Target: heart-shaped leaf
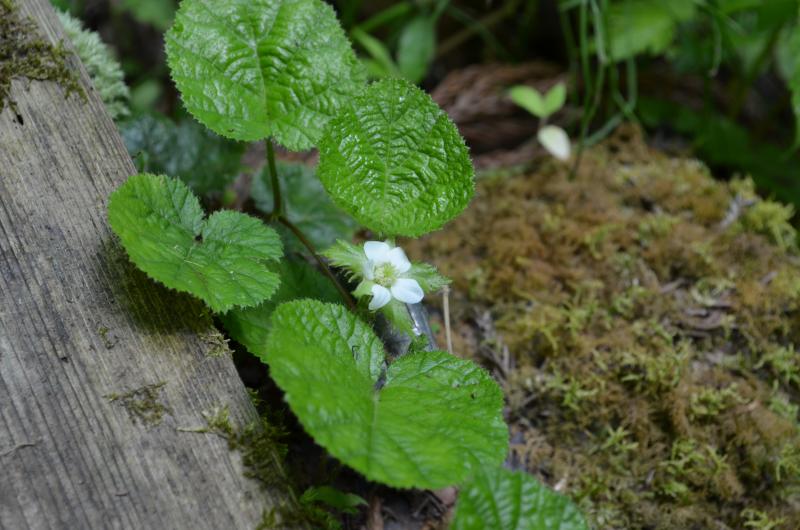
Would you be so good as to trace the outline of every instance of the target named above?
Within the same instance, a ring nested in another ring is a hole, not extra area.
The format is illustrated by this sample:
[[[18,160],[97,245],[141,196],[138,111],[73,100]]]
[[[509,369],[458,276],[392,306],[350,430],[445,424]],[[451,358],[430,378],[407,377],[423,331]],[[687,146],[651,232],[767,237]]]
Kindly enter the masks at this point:
[[[466,478],[477,465],[497,466],[504,459],[508,446],[508,432],[502,417],[503,394],[492,378],[475,364],[439,351],[414,353],[401,357],[385,368],[386,356],[381,342],[370,328],[342,306],[309,300],[283,303],[274,313],[264,360],[269,364],[272,377],[285,392],[285,398],[307,431],[333,455],[371,479],[396,487],[438,488],[458,483]]]
[[[170,30],[165,36],[168,61],[173,78],[187,108],[199,121],[223,136],[248,141],[271,137],[289,149],[300,150],[312,147],[320,137],[327,122],[350,97],[362,89],[365,76],[330,6],[317,0],[183,0]]]
[[[132,262],[152,278],[171,288],[193,294],[204,301],[214,312],[224,312],[235,306],[244,307],[255,305],[269,298],[279,286],[279,276],[265,267],[265,262],[276,260],[282,256],[282,245],[276,232],[257,219],[234,211],[218,211],[205,220],[197,199],[181,180],[150,174],[139,174],[129,178],[127,182],[111,194],[108,208],[111,227],[120,238]]]
[[[474,171],[467,148],[453,123],[428,95],[405,80],[388,79],[374,83],[349,106],[332,120],[320,145],[319,177],[335,202],[364,226],[384,235],[417,236],[439,228],[462,211],[470,201],[474,191]]]
[[[460,490],[454,518],[449,530],[513,529],[518,530],[589,530],[582,515],[570,499],[551,490],[526,473],[509,471],[500,467],[480,469]]]

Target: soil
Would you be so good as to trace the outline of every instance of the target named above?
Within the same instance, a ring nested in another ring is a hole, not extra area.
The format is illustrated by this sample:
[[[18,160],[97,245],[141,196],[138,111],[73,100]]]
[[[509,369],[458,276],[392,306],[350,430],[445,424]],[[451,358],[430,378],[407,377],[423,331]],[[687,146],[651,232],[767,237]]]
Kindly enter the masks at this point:
[[[511,467],[525,469],[578,502],[595,529],[800,529],[800,358],[796,352],[800,303],[800,265],[791,207],[758,198],[748,178],[719,183],[697,160],[670,158],[648,147],[636,128],[626,127],[602,144],[586,152],[574,178],[569,166],[542,157],[529,172],[483,178],[469,210],[443,230],[422,240],[403,242],[413,259],[431,261],[454,281],[449,301],[456,353],[491,367],[507,394],[507,417],[512,429]],[[445,345],[444,329],[439,319],[439,341]]]

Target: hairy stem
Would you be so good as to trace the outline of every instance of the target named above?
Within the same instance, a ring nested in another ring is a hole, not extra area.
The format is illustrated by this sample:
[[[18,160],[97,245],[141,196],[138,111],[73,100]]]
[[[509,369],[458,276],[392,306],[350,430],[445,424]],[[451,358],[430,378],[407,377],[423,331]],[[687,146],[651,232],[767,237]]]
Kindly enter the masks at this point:
[[[295,237],[304,245],[314,258],[322,271],[330,280],[337,289],[345,302],[352,311],[356,310],[355,302],[350,294],[341,284],[325,262],[318,254],[309,240],[301,230],[284,216],[282,215],[276,219],[292,232]]]
[[[267,162],[270,176],[273,199],[273,210],[269,216],[269,220],[279,222],[288,228],[297,239],[303,244],[313,257],[321,270],[334,285],[347,305],[352,311],[356,311],[356,304],[350,293],[344,288],[330,269],[327,263],[321,258],[312,244],[305,234],[294,224],[286,217],[283,211],[281,188],[277,173],[273,142],[267,139],[266,146]]]

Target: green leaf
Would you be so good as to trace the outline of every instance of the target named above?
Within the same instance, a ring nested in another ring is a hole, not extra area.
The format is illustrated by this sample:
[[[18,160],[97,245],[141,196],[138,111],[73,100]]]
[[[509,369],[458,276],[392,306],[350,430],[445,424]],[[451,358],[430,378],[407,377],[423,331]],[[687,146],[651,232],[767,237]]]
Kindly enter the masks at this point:
[[[149,24],[162,31],[166,31],[172,22],[175,10],[175,2],[172,0],[122,0],[121,7],[128,11],[139,21],[143,23]]]
[[[378,78],[390,76],[401,76],[400,72],[397,66],[392,59],[388,48],[379,40],[358,28],[354,28],[351,33],[352,38],[373,58],[364,62],[371,77]]]
[[[180,178],[196,193],[201,195],[221,191],[236,178],[241,168],[241,157],[244,151],[245,144],[228,140],[213,133],[192,119],[184,119],[177,123],[157,114],[144,114],[120,124],[120,131],[124,142],[139,171],[167,175]]]
[[[479,470],[475,475],[460,491],[453,521],[449,530],[513,529],[518,530],[589,530],[584,518],[570,499],[547,488],[530,475],[520,472],[514,472],[498,467]]]
[[[273,312],[281,303],[300,298],[311,298],[329,302],[337,302],[342,300],[332,282],[313,267],[304,261],[285,259],[268,267],[280,277],[280,287],[270,299],[254,307],[244,308],[235,308],[220,317],[224,327],[231,337],[244,346],[250,353],[262,357],[266,355],[266,340],[272,325],[270,319]]]
[[[470,201],[474,191],[474,172],[467,148],[453,123],[428,95],[408,82],[397,79],[386,79],[372,84],[332,121],[320,145],[320,159],[318,171],[321,181],[336,203],[363,225],[383,235],[417,236],[439,228],[462,211]]]
[[[289,149],[296,150],[308,149],[316,144],[330,118],[364,85],[364,74],[330,6],[317,0],[183,0],[172,27],[165,37],[168,62],[173,78],[187,108],[199,121],[223,136],[250,141],[271,137]]]
[[[266,360],[273,378],[284,391],[286,400],[307,431],[334,456],[371,479],[396,487],[438,488],[462,482],[477,465],[497,466],[504,459],[508,446],[508,431],[502,419],[502,391],[486,372],[474,364],[439,351],[408,354],[393,362],[384,373],[386,357],[381,342],[371,329],[342,306],[303,300],[282,304],[273,315],[273,326],[268,339]]]
[[[673,0],[666,2],[659,0],[626,0],[610,4],[608,12],[608,24],[607,33],[610,39],[611,58],[616,61],[622,61],[644,52],[649,52],[653,55],[663,53],[673,41],[678,23],[690,19],[696,12],[696,4],[694,0]]]
[[[149,112],[153,107],[157,105],[158,100],[163,96],[164,87],[159,80],[153,78],[149,78],[144,80],[136,85],[131,87],[130,104],[131,108],[136,112]]]
[[[513,87],[509,91],[509,95],[513,102],[539,118],[544,118],[548,115],[544,99],[540,93],[534,88],[523,85],[518,85]]]
[[[421,15],[414,18],[405,25],[400,35],[397,52],[397,63],[400,71],[405,78],[413,83],[418,83],[424,78],[434,57],[436,45],[436,31],[435,20],[432,16]]]
[[[132,262],[152,278],[171,288],[192,294],[203,300],[214,312],[224,312],[236,306],[242,307],[253,306],[269,298],[279,286],[279,276],[265,267],[265,262],[276,260],[282,256],[282,247],[277,233],[257,219],[234,211],[219,211],[204,219],[198,200],[181,180],[149,174],[139,174],[130,177],[128,181],[111,194],[108,208],[111,227],[120,238]]]
[[[348,494],[329,486],[321,486],[319,487],[310,487],[301,495],[300,502],[304,504],[315,503],[320,503],[332,508],[348,514],[356,514],[358,506],[367,505],[366,500],[355,494]]]
[[[548,116],[553,114],[561,109],[564,105],[566,101],[566,85],[562,82],[560,82],[552,87],[544,97],[544,105],[545,111]]]
[[[791,103],[795,118],[795,146],[800,145],[800,24],[795,24],[790,37],[788,38],[787,47],[789,51],[789,55],[792,59],[788,64],[786,69],[788,84],[791,94]]]
[[[338,239],[351,239],[358,227],[356,221],[342,211],[333,203],[321,184],[313,168],[300,163],[287,163],[278,161],[277,166],[278,179],[281,185],[282,195],[286,215],[296,226],[302,230],[316,248],[325,248],[331,245]],[[267,213],[272,212],[274,203],[268,168],[266,166],[252,183],[251,195],[258,209]],[[294,242],[298,241],[294,236],[288,236],[283,240]],[[296,249],[304,248],[297,243]]]

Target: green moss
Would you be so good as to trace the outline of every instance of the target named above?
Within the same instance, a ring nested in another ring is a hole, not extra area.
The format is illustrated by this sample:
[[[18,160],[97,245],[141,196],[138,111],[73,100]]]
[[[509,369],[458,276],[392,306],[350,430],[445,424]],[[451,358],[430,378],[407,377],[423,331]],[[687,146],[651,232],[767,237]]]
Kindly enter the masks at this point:
[[[503,358],[504,347],[512,357],[501,381],[508,398],[512,428],[525,441],[512,449],[521,463],[546,482],[574,496],[598,529],[744,528],[773,523],[776,530],[800,529],[800,366],[794,346],[800,343],[800,274],[790,208],[757,198],[748,179],[726,183],[714,181],[705,167],[695,161],[668,158],[647,148],[634,130],[624,144],[617,137],[586,152],[579,174],[572,180],[564,166],[547,161],[530,174],[482,180],[471,208],[445,230],[418,241],[404,242],[413,258],[431,260],[454,282],[449,305],[460,354],[480,360]],[[475,314],[488,317],[476,326]]]
[[[286,435],[285,431],[265,419],[249,423],[240,428],[234,427],[230,420],[230,414],[228,406],[220,406],[204,414],[207,423],[206,427],[190,430],[191,432],[210,433],[220,436],[227,441],[229,449],[240,452],[245,469],[245,475],[256,480],[265,487],[283,486],[286,478],[281,463],[286,454],[287,448],[281,441]],[[181,429],[185,431],[190,429]]]
[[[234,426],[230,419],[230,412],[228,406],[220,406],[204,414],[207,425],[201,428],[180,430],[184,432],[209,433],[220,436],[227,441],[229,449],[240,453],[246,476],[257,481],[265,488],[280,488],[288,491],[289,495],[274,507],[264,512],[257,529],[289,529],[305,527],[333,530],[341,528],[335,518],[325,511],[313,505],[299,502],[293,486],[282,465],[288,451],[284,441],[287,433],[282,427],[264,417],[240,427]],[[250,390],[250,397],[258,409],[262,404],[257,392]]]
[[[758,530],[776,530],[782,527],[782,526],[785,521],[784,519],[771,519],[768,514],[751,508],[747,508],[740,513],[744,521],[743,525],[746,528]]]
[[[97,332],[100,336],[103,342],[104,346],[108,349],[112,349],[116,344],[118,339],[112,335],[110,335],[110,329],[104,326],[98,328]]]
[[[125,409],[132,420],[136,421],[148,426],[158,425],[163,418],[164,414],[171,411],[159,401],[160,390],[167,382],[160,382],[141,387],[122,394],[113,393],[105,396],[110,402],[121,404]]]
[[[201,334],[201,340],[210,347],[206,354],[211,357],[231,356],[232,352],[229,346],[229,341],[216,327],[212,327],[211,329]]]
[[[10,97],[11,83],[13,79],[56,82],[63,87],[67,96],[75,92],[85,98],[85,94],[79,83],[78,77],[66,64],[70,55],[61,43],[54,46],[37,35],[37,27],[31,19],[21,17],[16,6],[11,0],[1,0],[0,5],[0,112],[8,105],[16,113],[16,105]]]
[[[788,385],[793,385],[800,388],[800,355],[795,350],[793,346],[788,346],[776,346],[772,347],[762,355],[755,368],[760,368],[764,366],[768,366],[774,374],[783,382]]]
[[[720,389],[705,387],[701,387],[697,392],[690,394],[689,413],[690,420],[695,420],[705,418],[713,418],[718,416],[722,412],[735,405],[742,404],[742,400],[738,392],[737,386],[734,382],[730,387]]]

